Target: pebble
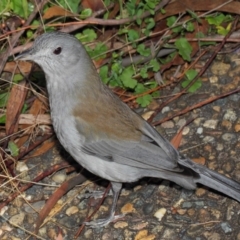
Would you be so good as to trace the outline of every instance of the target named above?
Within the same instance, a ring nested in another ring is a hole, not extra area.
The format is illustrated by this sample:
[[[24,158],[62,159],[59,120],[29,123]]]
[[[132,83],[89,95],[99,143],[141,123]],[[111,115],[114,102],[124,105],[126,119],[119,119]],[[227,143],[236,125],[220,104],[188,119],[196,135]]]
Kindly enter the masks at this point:
[[[162,114],[170,111],[170,107],[169,106],[165,106],[165,108],[164,106],[161,112]]]
[[[167,121],[161,124],[162,129],[163,128],[166,129],[170,129],[174,128],[174,122],[172,121]]]
[[[91,229],[87,229],[84,234],[85,238],[89,239],[93,239],[93,230]]]
[[[205,232],[204,235],[208,240],[222,240],[221,235],[219,233],[213,232],[215,233]]]
[[[199,216],[198,221],[202,223],[210,221],[211,217],[210,219],[210,215],[209,212],[205,209],[200,209],[199,212]]]
[[[154,203],[150,202],[152,203],[148,203],[144,205],[143,209],[142,209],[144,214],[147,215],[148,215],[152,212],[154,207]]]
[[[224,233],[228,233],[232,232],[232,229],[228,222],[224,222],[220,224],[221,227],[224,232]]]
[[[216,209],[212,209],[211,212],[211,214],[216,218],[214,219],[219,220],[220,219],[222,215],[221,212]]]
[[[205,195],[206,193],[206,189],[202,188],[198,188],[195,193],[197,195],[195,196],[201,197]]]
[[[156,186],[154,185],[148,185],[145,190],[146,191],[142,191],[141,194],[141,196],[144,197],[142,198],[146,200],[152,196],[156,188]]]
[[[209,119],[211,120],[206,120],[203,125],[205,128],[216,129],[218,122],[218,120],[217,120]]]
[[[237,120],[237,116],[236,112],[232,109],[228,109],[224,115],[223,118],[224,120],[228,120],[232,122],[236,121]]]
[[[192,208],[193,204],[192,202],[185,202],[182,204],[182,208]]]
[[[184,127],[182,133],[184,135],[185,135],[189,134],[190,130],[190,128],[188,127]]]
[[[214,137],[210,136],[207,136],[203,138],[203,142],[207,143],[212,142],[215,140]]]
[[[162,219],[166,213],[167,212],[166,208],[161,208],[155,212],[154,217],[156,217],[158,220],[159,221],[163,220]]]
[[[56,173],[52,176],[52,180],[56,183],[60,184],[64,182],[66,179],[66,174],[62,171]]]
[[[177,213],[180,215],[184,215],[187,211],[186,209],[177,209]]]
[[[78,207],[74,206],[72,206],[66,209],[66,215],[70,216],[78,212],[79,211]]]
[[[136,212],[136,210],[133,206],[133,204],[129,203],[125,204],[121,209],[121,213],[125,214],[128,213]]]
[[[141,115],[143,119],[147,120],[146,121],[151,117],[154,112],[155,111],[148,111],[146,112]]]
[[[240,132],[240,123],[237,123],[234,127],[235,132]]]
[[[131,229],[134,230],[142,230],[142,229],[147,227],[148,226],[148,222],[142,222],[135,224],[131,226]]]
[[[219,106],[213,106],[213,108],[212,106],[213,110],[219,113],[221,111],[221,107]]]
[[[231,142],[231,144],[235,143],[236,139],[236,138],[235,134],[229,133],[225,133],[222,135],[222,139],[227,142]]]
[[[230,130],[232,127],[232,123],[231,122],[227,120],[223,120],[222,123],[222,127],[225,129]]]
[[[212,83],[217,83],[218,81],[218,77],[216,76],[213,76],[209,77],[210,84],[211,83],[214,84]]]
[[[28,204],[24,204],[24,208],[25,212],[30,213],[36,213],[36,211],[40,211],[42,209],[46,202],[44,201],[39,201],[32,203],[31,206]]]
[[[148,230],[142,230],[138,232],[134,239],[135,240],[153,240],[155,239],[155,235],[153,234],[148,235]]]
[[[190,216],[194,216],[196,211],[192,208],[187,210],[187,214]]]
[[[183,119],[177,120],[179,121],[175,124],[180,127],[180,128],[186,125],[186,121],[187,122],[185,118],[181,118]]]
[[[203,132],[203,128],[202,127],[198,127],[197,130],[197,134],[201,135]]]
[[[19,173],[20,172],[28,171],[29,169],[25,162],[21,161],[17,161],[16,169]]]
[[[25,214],[22,212],[18,214],[11,217],[10,216],[9,222],[13,224],[14,225],[22,225],[23,221],[25,217]]]
[[[119,221],[114,224],[114,228],[119,229],[117,228],[122,228],[120,229],[124,228],[128,226],[128,223],[124,221]]]
[[[226,64],[222,62],[216,61],[216,63],[215,61],[211,67],[211,70],[214,75],[225,75],[227,73],[231,66],[230,64]]]

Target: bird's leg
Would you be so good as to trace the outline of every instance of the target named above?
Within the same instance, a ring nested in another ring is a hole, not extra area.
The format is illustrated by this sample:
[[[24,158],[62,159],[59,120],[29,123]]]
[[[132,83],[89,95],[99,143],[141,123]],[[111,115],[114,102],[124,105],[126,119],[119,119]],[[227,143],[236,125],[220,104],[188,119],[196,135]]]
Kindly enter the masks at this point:
[[[113,202],[111,207],[109,216],[107,218],[103,219],[98,219],[94,221],[89,222],[85,222],[86,225],[91,227],[92,228],[98,228],[103,227],[107,225],[111,222],[115,220],[123,217],[125,215],[120,215],[114,216],[115,212],[115,207],[116,209],[117,202],[121,188],[122,188],[122,184],[120,183],[115,182],[111,182],[113,194]]]

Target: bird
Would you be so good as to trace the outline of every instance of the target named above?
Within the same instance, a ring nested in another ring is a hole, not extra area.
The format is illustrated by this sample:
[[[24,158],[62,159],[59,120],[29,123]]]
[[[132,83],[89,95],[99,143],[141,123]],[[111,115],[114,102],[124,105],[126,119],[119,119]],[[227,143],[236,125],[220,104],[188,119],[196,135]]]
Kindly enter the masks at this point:
[[[110,181],[113,194],[113,202],[107,218],[91,221],[85,224],[93,228],[104,227],[117,218],[115,211],[120,191],[123,183],[135,182],[144,177],[151,177],[169,180],[186,189],[192,190],[196,189],[198,183],[218,191],[240,202],[240,184],[233,180],[217,172],[195,162],[179,153],[168,140],[163,137],[159,132],[118,98],[102,81],[90,57],[81,42],[73,35],[66,33],[55,31],[38,36],[31,47],[18,55],[15,59],[34,62],[40,66],[45,74],[47,90],[49,98],[51,118],[54,130],[61,144],[74,159],[83,167],[92,173],[102,178]]]

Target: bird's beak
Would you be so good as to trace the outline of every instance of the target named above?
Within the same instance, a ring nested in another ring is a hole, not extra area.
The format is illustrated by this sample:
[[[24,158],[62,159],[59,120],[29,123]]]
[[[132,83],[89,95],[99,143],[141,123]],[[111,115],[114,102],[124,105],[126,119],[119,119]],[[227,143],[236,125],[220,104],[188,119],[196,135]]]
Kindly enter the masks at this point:
[[[34,56],[33,55],[33,49],[31,48],[29,49],[28,49],[21,53],[13,59],[16,61],[19,60],[27,61],[28,60],[32,61]]]

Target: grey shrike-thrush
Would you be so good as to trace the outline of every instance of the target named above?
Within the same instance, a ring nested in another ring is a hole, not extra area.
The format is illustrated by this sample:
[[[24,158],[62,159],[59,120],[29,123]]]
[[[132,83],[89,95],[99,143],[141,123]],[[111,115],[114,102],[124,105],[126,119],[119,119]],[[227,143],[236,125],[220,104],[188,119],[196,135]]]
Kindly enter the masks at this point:
[[[113,203],[108,218],[88,223],[92,227],[103,227],[113,220],[119,193],[124,182],[134,182],[144,177],[152,177],[170,180],[187,189],[196,189],[196,182],[214,189],[240,201],[240,184],[218,173],[181,156],[177,150],[150,125],[142,118],[134,112],[116,96],[112,92],[108,87],[103,84],[94,66],[83,45],[74,37],[68,34],[59,32],[44,33],[36,39],[32,47],[18,56],[16,60],[29,60],[38,64],[43,70],[46,77],[53,127],[60,142],[75,160],[85,168],[94,174],[110,181],[112,185],[113,194]]]

